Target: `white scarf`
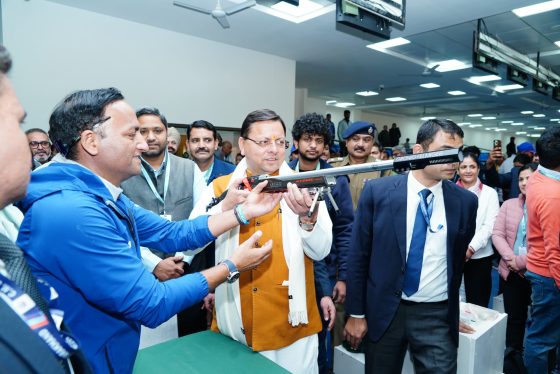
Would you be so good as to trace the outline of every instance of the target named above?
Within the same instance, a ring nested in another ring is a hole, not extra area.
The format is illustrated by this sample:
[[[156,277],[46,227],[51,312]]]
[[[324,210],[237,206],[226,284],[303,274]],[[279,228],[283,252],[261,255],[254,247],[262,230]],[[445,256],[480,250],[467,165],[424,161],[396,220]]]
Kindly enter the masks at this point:
[[[283,199],[280,203],[282,211],[282,235],[284,254],[289,271],[289,279],[282,284],[288,285],[289,305],[288,322],[293,326],[308,323],[304,258],[304,254],[301,235],[299,233],[299,218],[287,205]],[[220,331],[236,340],[246,344],[241,315],[241,306],[239,290],[239,281],[232,284],[224,283],[217,287],[215,292],[216,298],[216,314],[218,327]],[[239,246],[239,226],[223,234],[216,239],[216,263],[230,257]],[[230,179],[228,186],[237,179],[246,177],[246,162],[244,158],[237,166]],[[284,162],[279,169],[279,175],[290,175],[295,172]],[[210,215],[219,210],[218,205],[209,211]]]

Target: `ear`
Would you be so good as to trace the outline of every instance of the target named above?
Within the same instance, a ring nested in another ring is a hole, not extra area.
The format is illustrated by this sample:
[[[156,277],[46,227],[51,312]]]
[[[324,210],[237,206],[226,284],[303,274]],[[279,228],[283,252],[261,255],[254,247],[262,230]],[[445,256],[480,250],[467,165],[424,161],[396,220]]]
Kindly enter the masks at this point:
[[[413,154],[421,153],[425,152],[422,146],[423,145],[418,144],[414,144],[412,148]]]
[[[213,149],[215,152],[218,148],[218,141],[216,138],[214,141],[214,145]]]
[[[244,147],[245,143],[245,142],[244,138],[240,137],[239,136],[238,143],[240,152],[244,157],[245,155]]]
[[[293,145],[294,143],[295,148],[299,150],[299,141],[297,140],[293,140]]]
[[[99,146],[98,141],[99,143],[98,135],[94,131],[90,130],[86,130],[81,133],[80,144],[86,153],[87,152],[90,156],[96,156],[99,152]]]

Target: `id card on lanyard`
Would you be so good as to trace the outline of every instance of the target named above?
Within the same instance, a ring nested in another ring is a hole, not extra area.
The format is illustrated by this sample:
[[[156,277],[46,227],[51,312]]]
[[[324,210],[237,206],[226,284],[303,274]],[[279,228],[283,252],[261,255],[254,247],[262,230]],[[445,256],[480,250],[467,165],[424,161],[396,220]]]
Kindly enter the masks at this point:
[[[166,156],[166,160],[164,181],[163,198],[159,193],[143,164],[141,167],[142,174],[149,186],[151,190],[154,195],[163,205],[163,214],[160,216],[171,221],[172,216],[166,214],[165,207],[165,199],[169,184],[170,172],[171,167],[171,163],[170,159]]]

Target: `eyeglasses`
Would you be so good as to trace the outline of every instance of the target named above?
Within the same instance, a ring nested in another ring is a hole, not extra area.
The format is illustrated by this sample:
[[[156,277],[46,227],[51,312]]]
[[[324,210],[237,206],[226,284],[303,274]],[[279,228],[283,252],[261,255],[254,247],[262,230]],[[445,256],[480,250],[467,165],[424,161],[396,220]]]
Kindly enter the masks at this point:
[[[36,141],[32,141],[28,143],[31,148],[38,148],[39,146],[43,148],[46,148],[50,146],[50,142],[46,141],[39,141],[41,142]]]
[[[288,141],[284,139],[277,139],[271,140],[269,139],[257,141],[253,139],[247,137],[243,137],[244,139],[252,141],[254,143],[261,148],[266,149],[268,148],[274,143],[277,147],[287,149],[289,148],[289,141]]]

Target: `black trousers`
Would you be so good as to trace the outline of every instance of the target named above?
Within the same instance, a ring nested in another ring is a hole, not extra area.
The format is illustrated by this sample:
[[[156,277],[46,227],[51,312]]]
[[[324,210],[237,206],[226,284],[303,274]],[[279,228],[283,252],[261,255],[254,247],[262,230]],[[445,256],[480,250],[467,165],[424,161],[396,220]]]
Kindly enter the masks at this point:
[[[508,315],[506,335],[506,346],[521,351],[523,350],[523,346],[526,324],[528,313],[528,308],[531,302],[531,286],[528,280],[514,272],[510,272],[507,282],[500,278],[502,285],[504,305],[505,311]]]
[[[457,367],[457,347],[452,340],[447,319],[448,307],[447,302],[435,303],[413,303],[402,301],[398,308],[394,318],[387,330],[378,342],[373,342],[366,337],[365,374],[401,374],[407,349],[409,346],[416,374],[441,373],[456,373]]]
[[[178,336],[180,337],[191,334],[207,330],[207,311],[202,309],[203,302],[199,302],[177,314],[178,330]],[[210,250],[213,254],[214,250],[213,244],[211,248],[207,248],[203,251],[194,257],[190,265],[184,262],[185,275],[190,274],[204,270],[208,268],[208,260],[206,252]]]
[[[471,259],[465,263],[464,270],[464,280],[466,299],[467,302],[484,307],[488,307],[491,293],[492,283],[491,273],[492,267],[492,256],[488,256],[480,259]]]

